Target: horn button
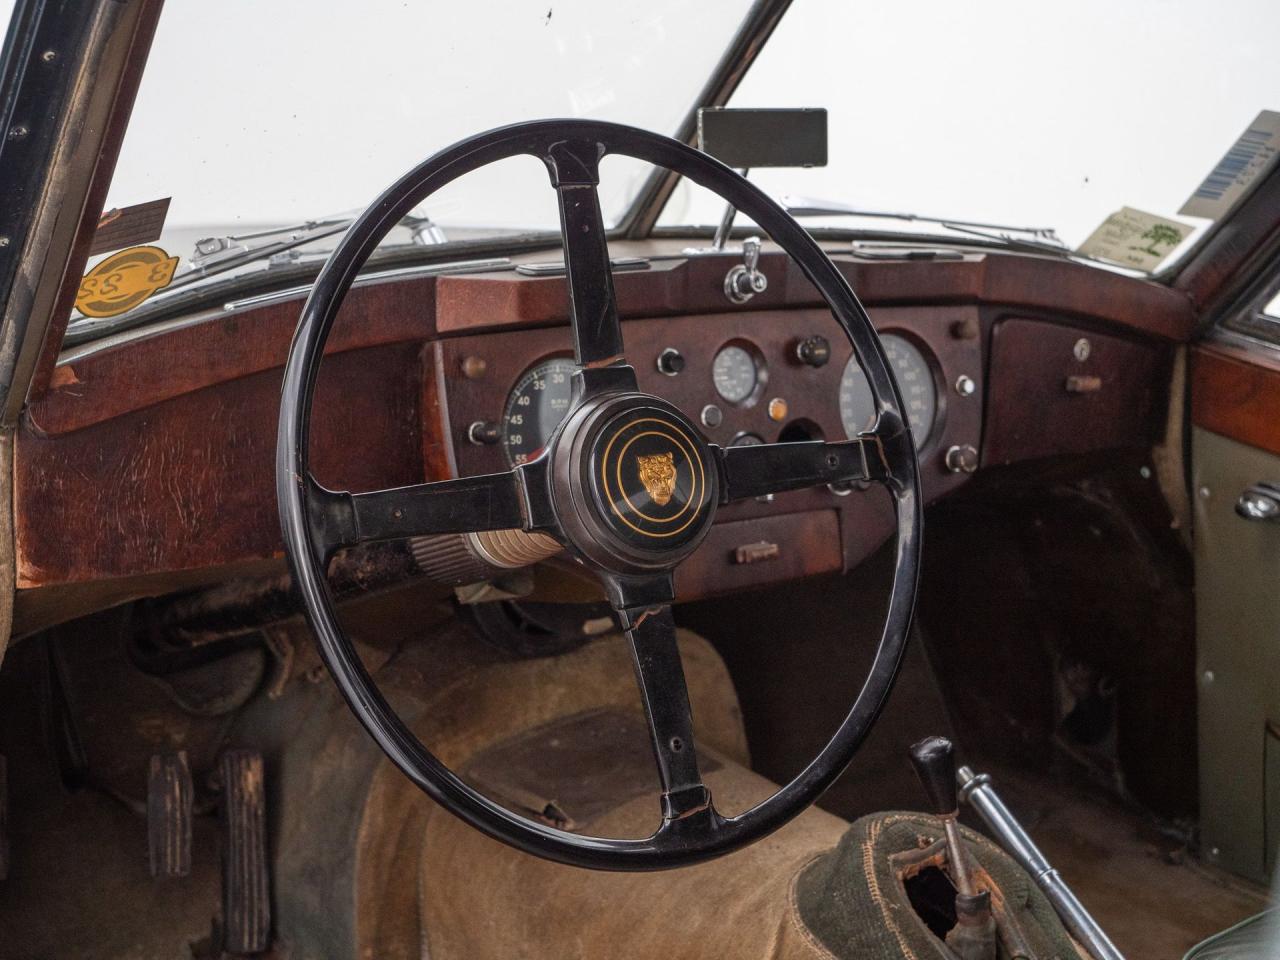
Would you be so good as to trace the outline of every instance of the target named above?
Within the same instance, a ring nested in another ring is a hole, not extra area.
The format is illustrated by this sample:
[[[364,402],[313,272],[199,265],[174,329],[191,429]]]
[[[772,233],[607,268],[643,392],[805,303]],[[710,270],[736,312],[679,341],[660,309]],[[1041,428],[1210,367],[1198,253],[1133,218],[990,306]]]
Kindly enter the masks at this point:
[[[561,522],[572,543],[588,558],[621,574],[670,568],[695,549],[709,529],[718,497],[719,478],[714,457],[694,426],[676,408],[656,398],[635,394],[609,397],[595,403],[587,402],[567,423],[557,442],[553,480]]]

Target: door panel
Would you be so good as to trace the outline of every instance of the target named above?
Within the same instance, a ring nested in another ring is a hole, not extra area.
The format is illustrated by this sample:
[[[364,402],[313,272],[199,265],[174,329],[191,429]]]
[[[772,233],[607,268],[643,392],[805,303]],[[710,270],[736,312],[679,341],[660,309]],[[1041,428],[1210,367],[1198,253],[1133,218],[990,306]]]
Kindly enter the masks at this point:
[[[1236,513],[1236,502],[1246,489],[1260,482],[1280,482],[1280,425],[1280,373],[1263,363],[1202,349],[1196,351],[1193,385],[1192,479],[1195,498],[1195,542],[1200,753],[1201,843],[1206,859],[1258,881],[1266,882],[1279,838],[1273,834],[1280,823],[1280,749],[1267,728],[1280,729],[1280,555],[1280,520],[1245,519]]]

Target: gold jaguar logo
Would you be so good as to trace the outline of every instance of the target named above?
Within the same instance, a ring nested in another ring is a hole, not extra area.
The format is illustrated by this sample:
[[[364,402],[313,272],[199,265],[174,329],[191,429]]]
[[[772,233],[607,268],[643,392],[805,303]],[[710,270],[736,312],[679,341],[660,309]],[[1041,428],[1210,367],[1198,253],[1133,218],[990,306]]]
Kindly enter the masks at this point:
[[[675,489],[676,475],[673,452],[651,455],[639,455],[637,459],[640,479],[650,497],[659,506],[664,506],[670,502]]]

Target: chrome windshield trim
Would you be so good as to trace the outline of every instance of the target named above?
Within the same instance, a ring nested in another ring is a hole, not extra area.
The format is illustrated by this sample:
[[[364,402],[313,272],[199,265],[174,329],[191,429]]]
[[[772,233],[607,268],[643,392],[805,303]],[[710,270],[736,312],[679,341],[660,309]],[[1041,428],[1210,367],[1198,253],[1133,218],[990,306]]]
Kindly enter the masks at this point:
[[[1245,350],[1252,353],[1266,355],[1275,360],[1280,360],[1280,345],[1231,328],[1217,326],[1200,342],[1205,345],[1211,346],[1216,344]]]
[[[358,277],[353,286],[366,285],[370,282],[389,280],[402,277],[492,272],[514,268],[514,263],[508,258],[503,257],[453,263],[394,268]],[[238,299],[225,302],[221,308],[224,313],[250,307],[254,307],[294,298],[311,290],[311,284],[302,284],[282,290]]]
[[[274,303],[303,298],[310,292],[311,284],[302,284],[277,291],[225,302],[222,306],[203,310],[167,320],[131,328],[64,349],[59,355],[58,365],[75,362],[120,345],[206,322],[222,320],[232,313]],[[494,272],[514,269],[514,262],[509,258],[501,257],[458,262],[393,268],[361,275],[353,282],[353,287],[368,286],[407,277]]]

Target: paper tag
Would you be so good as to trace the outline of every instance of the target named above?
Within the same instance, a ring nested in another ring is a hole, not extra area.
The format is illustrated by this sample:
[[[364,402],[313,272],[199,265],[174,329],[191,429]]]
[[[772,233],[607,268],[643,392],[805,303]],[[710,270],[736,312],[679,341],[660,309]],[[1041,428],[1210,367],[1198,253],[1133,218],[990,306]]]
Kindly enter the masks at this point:
[[[160,237],[170,203],[170,197],[122,208],[115,208],[102,214],[90,246],[89,255],[93,256],[122,248],[152,243]]]
[[[1280,112],[1264,110],[1236,141],[1179,211],[1180,215],[1217,219],[1221,218],[1249,187],[1273,166],[1280,154]]]
[[[1150,273],[1193,231],[1191,226],[1131,208],[1125,207],[1108,217],[1076,251],[1082,255]]]

